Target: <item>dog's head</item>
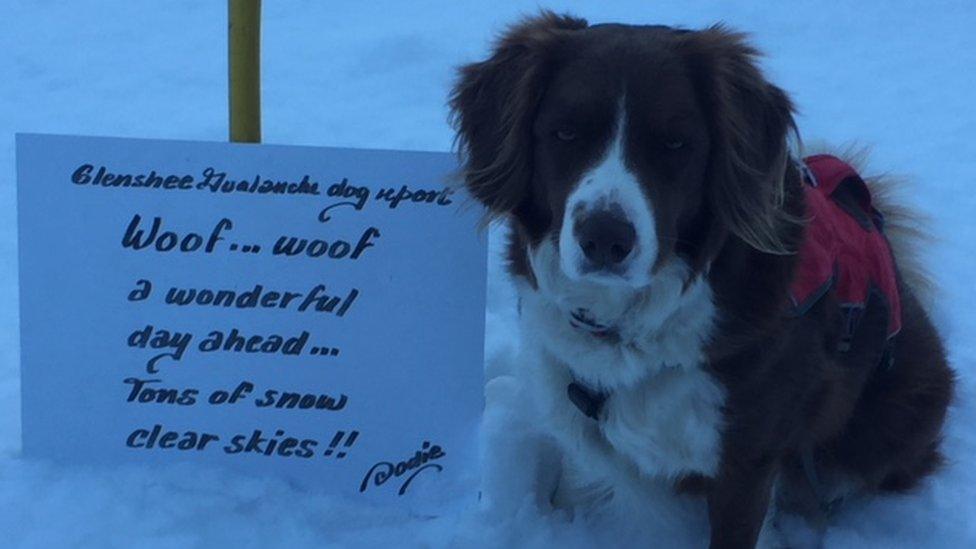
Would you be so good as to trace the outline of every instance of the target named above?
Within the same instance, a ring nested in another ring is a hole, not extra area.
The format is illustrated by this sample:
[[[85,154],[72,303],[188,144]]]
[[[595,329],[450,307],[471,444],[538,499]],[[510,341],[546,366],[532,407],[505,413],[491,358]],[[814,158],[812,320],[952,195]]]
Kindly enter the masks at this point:
[[[696,32],[660,26],[588,25],[584,20],[545,12],[513,27],[499,40],[489,59],[463,67],[450,101],[462,151],[466,186],[496,216],[510,216],[529,244],[552,242],[562,273],[571,280],[636,288],[650,285],[656,271],[677,257],[695,274],[705,267],[729,237],[737,238],[757,249],[772,253],[787,252],[781,238],[783,173],[788,161],[787,137],[793,127],[791,103],[783,91],[767,82],[754,62],[757,52],[738,34],[717,26]]]

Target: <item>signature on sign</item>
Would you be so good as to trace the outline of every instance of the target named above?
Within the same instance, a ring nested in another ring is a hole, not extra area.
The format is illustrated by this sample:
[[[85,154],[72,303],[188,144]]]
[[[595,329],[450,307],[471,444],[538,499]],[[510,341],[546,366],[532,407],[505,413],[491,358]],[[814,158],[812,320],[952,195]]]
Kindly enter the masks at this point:
[[[378,462],[369,469],[362,481],[359,491],[364,493],[371,485],[378,487],[394,478],[399,479],[405,477],[398,491],[399,496],[404,495],[415,477],[425,470],[432,469],[438,472],[444,470],[441,465],[433,462],[447,455],[440,446],[433,445],[428,441],[424,441],[421,449],[415,452],[411,458],[394,464],[389,461]]]

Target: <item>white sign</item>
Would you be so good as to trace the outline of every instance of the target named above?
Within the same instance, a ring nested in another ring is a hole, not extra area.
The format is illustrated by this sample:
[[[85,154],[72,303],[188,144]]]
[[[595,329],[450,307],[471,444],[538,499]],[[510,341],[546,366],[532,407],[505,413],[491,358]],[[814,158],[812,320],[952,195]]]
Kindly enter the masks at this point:
[[[25,455],[88,463],[197,461],[226,464],[260,474],[284,474],[302,485],[434,511],[445,496],[474,491],[476,429],[484,403],[482,378],[486,244],[477,226],[481,211],[445,184],[457,164],[452,154],[38,135],[17,135],[23,428]]]

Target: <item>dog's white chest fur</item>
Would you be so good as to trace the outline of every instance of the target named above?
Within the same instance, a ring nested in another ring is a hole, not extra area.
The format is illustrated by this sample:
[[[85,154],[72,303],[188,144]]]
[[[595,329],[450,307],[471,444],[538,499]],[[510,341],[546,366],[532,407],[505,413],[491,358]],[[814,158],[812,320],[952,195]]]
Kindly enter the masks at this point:
[[[576,478],[582,483],[632,484],[638,476],[674,478],[693,473],[713,475],[718,465],[724,391],[719,383],[702,368],[702,351],[714,321],[715,310],[707,282],[699,281],[682,293],[681,285],[686,266],[677,264],[663,268],[648,288],[636,291],[595,286],[567,281],[550,261],[555,252],[544,243],[531,257],[539,288],[535,289],[520,283],[523,350],[522,371],[527,378],[525,384],[543,420],[543,425],[560,443]],[[599,421],[586,416],[567,397],[567,386],[575,380],[608,393]],[[601,324],[612,323],[620,338],[599,337],[571,325],[569,312],[579,308],[587,309]]]
[[[600,431],[613,448],[633,461],[643,474],[673,478],[693,472],[708,475],[715,474],[719,453],[719,428],[723,392],[707,373],[696,367],[688,371],[678,368],[659,373],[653,381],[639,384],[635,387],[614,391],[605,403],[604,413],[599,423]]]

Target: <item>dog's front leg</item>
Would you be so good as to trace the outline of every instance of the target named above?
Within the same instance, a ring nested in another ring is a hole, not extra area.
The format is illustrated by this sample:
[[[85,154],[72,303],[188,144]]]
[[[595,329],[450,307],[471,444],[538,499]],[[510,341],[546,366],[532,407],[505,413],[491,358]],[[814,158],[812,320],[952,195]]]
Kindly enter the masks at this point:
[[[775,471],[772,460],[751,461],[747,463],[723,463],[708,495],[708,509],[710,524],[710,545],[711,549],[724,548],[751,548],[755,546],[769,508]]]

